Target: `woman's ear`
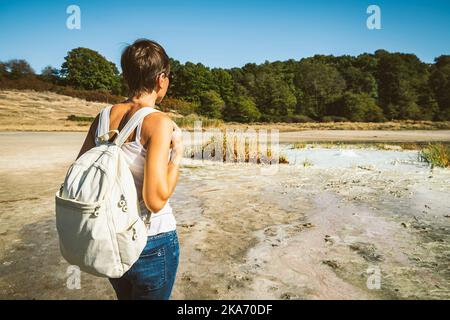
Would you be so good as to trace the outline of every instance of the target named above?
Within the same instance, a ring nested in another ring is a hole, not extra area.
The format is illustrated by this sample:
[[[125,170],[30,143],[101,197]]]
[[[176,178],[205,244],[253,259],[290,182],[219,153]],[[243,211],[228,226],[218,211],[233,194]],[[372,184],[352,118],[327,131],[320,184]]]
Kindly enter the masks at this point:
[[[158,75],[157,84],[158,82],[158,89],[162,88],[164,87],[165,75],[166,74],[162,73]]]

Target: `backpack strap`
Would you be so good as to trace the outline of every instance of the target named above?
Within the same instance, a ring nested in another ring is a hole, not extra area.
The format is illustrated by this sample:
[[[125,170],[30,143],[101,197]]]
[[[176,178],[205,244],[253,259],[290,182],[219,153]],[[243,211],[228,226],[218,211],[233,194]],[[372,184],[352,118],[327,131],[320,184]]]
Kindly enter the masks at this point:
[[[121,147],[126,140],[133,131],[145,117],[146,116],[154,112],[161,112],[151,107],[144,107],[139,110],[133,114],[133,115],[125,125],[118,135],[115,139],[113,143],[120,147]]]

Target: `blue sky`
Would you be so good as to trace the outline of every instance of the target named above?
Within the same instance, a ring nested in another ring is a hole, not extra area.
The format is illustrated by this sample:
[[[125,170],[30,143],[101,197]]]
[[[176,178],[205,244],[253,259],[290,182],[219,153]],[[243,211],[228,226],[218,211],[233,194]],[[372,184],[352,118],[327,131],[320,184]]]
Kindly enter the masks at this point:
[[[82,0],[34,1],[0,0],[0,60],[4,61],[13,58],[22,58],[27,60],[38,73],[47,65],[60,66],[69,50],[80,46],[94,49],[119,66],[121,52],[125,45],[140,37],[156,40],[163,45],[170,56],[182,62],[200,62],[211,67],[239,67],[249,62],[261,63],[265,61],[298,59],[316,54],[353,55],[383,49],[417,54],[424,62],[432,62],[437,55],[450,54],[450,0],[371,1],[351,0],[298,1],[210,0],[109,1]],[[381,30],[369,30],[366,26],[367,15],[366,10],[371,3],[381,7]],[[81,10],[81,30],[70,30],[66,28],[67,13],[66,8],[72,4],[78,5]]]

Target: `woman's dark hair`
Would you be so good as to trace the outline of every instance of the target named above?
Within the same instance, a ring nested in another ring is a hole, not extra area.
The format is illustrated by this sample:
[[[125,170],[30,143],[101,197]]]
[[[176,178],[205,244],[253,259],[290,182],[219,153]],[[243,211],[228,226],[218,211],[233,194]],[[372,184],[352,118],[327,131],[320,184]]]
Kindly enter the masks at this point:
[[[170,72],[170,65],[169,58],[163,47],[154,41],[146,39],[138,39],[133,44],[126,47],[123,52],[121,58],[121,64],[123,76],[125,81],[128,86],[129,96],[138,96],[145,92],[150,92],[157,87],[157,76],[163,72],[167,77]]]

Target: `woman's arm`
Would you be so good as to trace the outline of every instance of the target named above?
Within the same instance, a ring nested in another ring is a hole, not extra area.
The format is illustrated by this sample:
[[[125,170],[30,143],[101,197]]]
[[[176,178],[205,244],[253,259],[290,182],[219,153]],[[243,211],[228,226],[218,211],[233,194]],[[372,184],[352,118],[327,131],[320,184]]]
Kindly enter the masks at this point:
[[[99,115],[97,115],[93,122],[91,124],[89,131],[87,135],[76,159],[77,159],[86,152],[92,148],[95,147],[95,137],[97,126],[99,119]]]
[[[143,189],[143,199],[148,209],[152,212],[157,212],[162,209],[174,190],[178,179],[179,172],[179,166],[182,156],[181,131],[167,115],[162,114],[158,114],[152,127],[151,131],[151,135],[146,145],[147,153],[145,161]],[[168,163],[168,156],[171,145],[172,143],[172,157]]]

